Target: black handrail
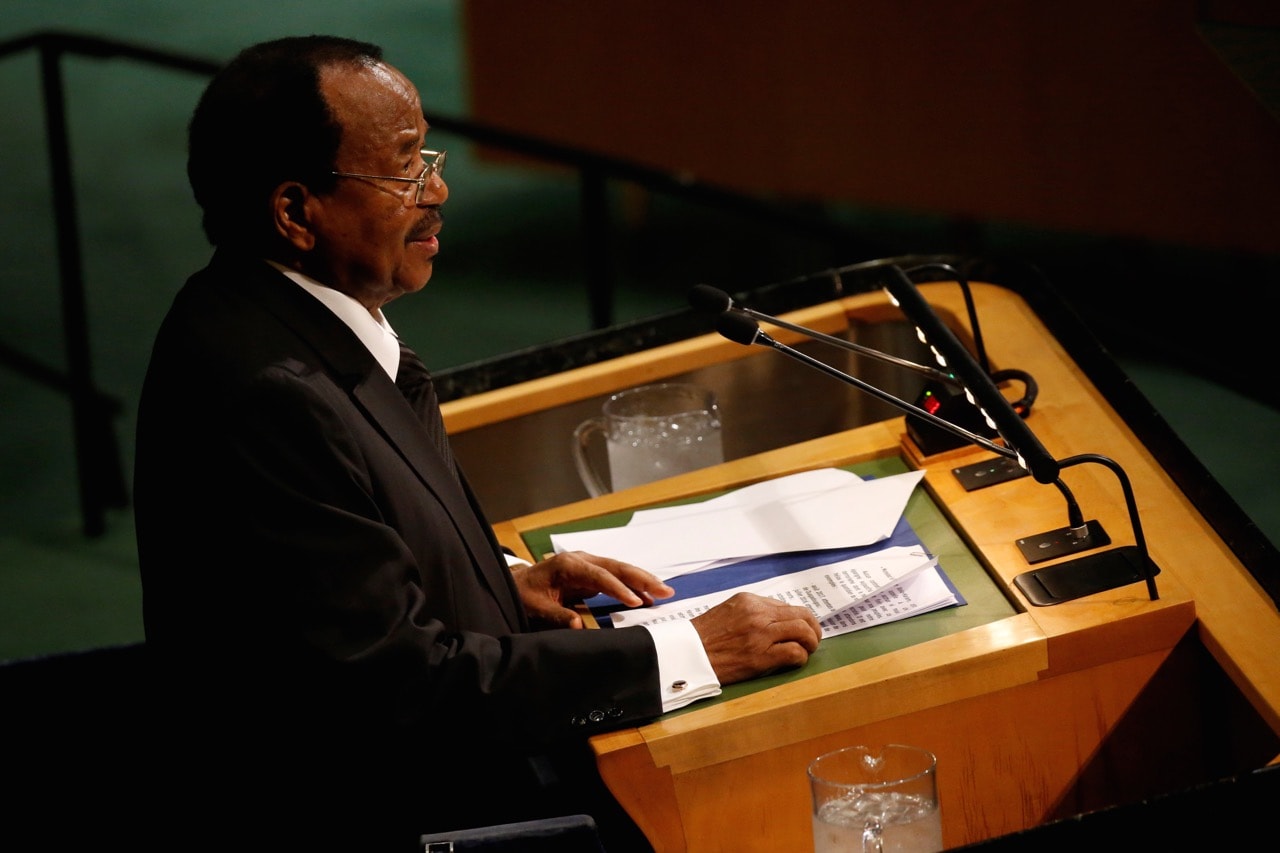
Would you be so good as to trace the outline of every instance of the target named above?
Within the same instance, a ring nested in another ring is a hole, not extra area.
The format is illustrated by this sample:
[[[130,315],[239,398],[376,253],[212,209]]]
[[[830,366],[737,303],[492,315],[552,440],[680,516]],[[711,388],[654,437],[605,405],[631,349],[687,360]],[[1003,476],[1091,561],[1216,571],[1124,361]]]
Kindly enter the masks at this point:
[[[105,532],[105,509],[127,505],[128,495],[112,420],[121,408],[119,401],[98,389],[93,379],[83,277],[83,267],[66,114],[66,105],[61,60],[66,53],[103,59],[120,57],[189,72],[211,74],[219,67],[216,63],[143,47],[62,32],[42,32],[0,43],[0,58],[31,49],[39,54],[51,174],[67,369],[65,375],[9,347],[0,345],[0,359],[23,375],[69,395],[72,407],[83,529],[87,536],[98,536]]]
[[[212,75],[221,67],[222,63],[181,54],[87,35],[58,31],[42,31],[0,43],[0,58],[30,49],[53,55],[72,54],[99,59],[123,58],[132,59],[174,70],[178,70],[207,75]]]

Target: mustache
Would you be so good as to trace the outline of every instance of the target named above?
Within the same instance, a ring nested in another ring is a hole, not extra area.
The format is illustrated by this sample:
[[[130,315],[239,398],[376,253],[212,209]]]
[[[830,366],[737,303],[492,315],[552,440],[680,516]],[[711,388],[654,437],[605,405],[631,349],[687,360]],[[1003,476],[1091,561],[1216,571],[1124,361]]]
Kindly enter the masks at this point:
[[[426,237],[434,231],[438,230],[443,221],[443,216],[439,210],[429,209],[420,222],[413,230],[410,235],[411,239],[418,239]]]

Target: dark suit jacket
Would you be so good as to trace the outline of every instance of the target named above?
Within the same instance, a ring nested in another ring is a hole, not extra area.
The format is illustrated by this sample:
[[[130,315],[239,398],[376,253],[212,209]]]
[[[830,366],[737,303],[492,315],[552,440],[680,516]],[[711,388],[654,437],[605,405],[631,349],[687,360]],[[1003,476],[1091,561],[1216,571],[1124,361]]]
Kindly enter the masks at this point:
[[[469,488],[451,478],[408,402],[354,334],[322,304],[260,260],[219,253],[179,291],[156,339],[139,407],[134,488],[147,643],[163,690],[156,726],[216,766],[236,765],[239,804],[284,790],[311,800],[306,813],[382,822],[409,819],[404,830],[416,832],[526,815],[501,808],[521,801],[530,765],[524,754],[557,749],[606,728],[635,723],[660,714],[655,651],[646,630],[531,631],[494,536]],[[498,783],[497,798],[472,786]],[[472,815],[477,796],[487,798],[487,810]]]

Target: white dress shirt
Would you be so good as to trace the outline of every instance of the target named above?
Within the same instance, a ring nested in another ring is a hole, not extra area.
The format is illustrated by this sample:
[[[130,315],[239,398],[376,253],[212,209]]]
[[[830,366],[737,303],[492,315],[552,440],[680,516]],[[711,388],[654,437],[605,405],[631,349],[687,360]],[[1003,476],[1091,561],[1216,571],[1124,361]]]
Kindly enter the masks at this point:
[[[721,688],[696,630],[687,619],[645,626],[653,638],[657,652],[663,712],[675,710],[700,699],[719,695]],[[376,318],[362,305],[351,297],[272,261],[267,262],[325,305],[357,335],[394,382],[400,362],[400,346],[398,337],[380,310]],[[527,561],[505,554],[508,565],[528,565]]]

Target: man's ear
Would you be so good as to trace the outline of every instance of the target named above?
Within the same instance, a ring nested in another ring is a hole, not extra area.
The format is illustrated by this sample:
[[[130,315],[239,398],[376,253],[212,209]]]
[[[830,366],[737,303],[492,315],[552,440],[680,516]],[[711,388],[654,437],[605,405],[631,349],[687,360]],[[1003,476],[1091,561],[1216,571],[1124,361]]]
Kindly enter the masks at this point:
[[[309,251],[314,247],[316,239],[312,223],[311,208],[314,198],[305,185],[295,182],[285,182],[276,187],[271,196],[271,208],[274,226],[278,234],[300,251]]]

